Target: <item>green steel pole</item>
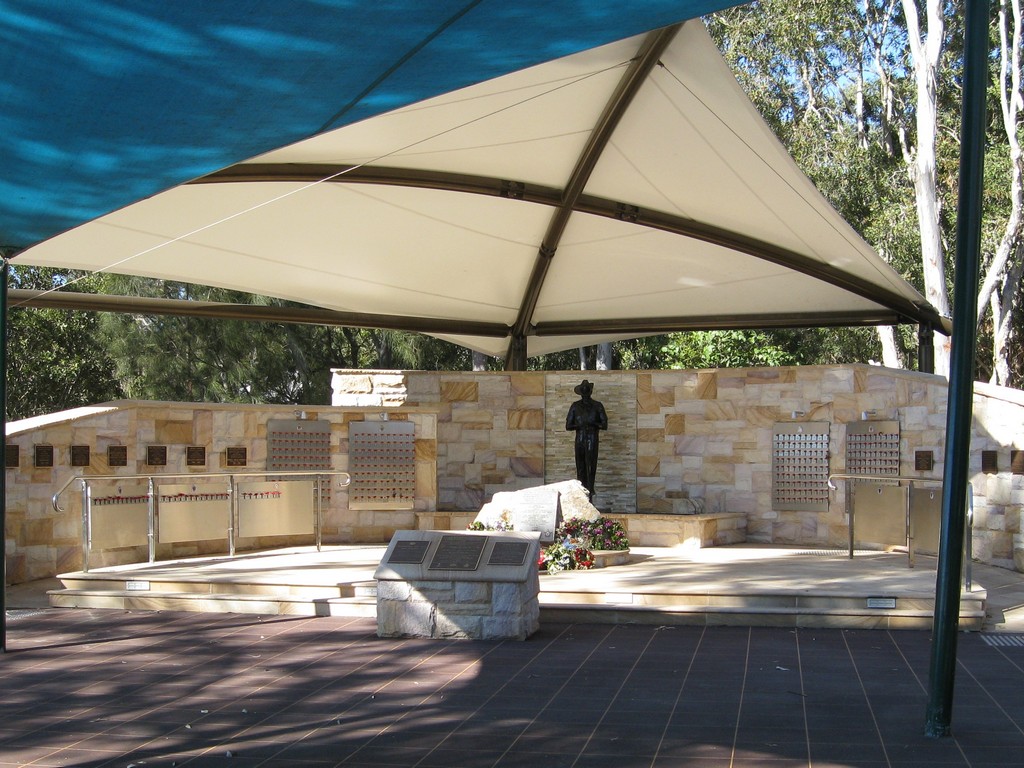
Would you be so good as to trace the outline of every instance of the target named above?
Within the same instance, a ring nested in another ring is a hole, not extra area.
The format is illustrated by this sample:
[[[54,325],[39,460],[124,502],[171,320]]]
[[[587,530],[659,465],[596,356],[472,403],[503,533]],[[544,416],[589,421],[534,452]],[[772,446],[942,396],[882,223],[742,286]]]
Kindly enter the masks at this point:
[[[989,11],[989,0],[966,0],[965,53],[957,223],[955,276],[953,302],[953,327],[944,457],[945,473],[942,496],[942,519],[939,550],[925,734],[931,738],[950,735],[954,686],[970,449],[981,231]]]
[[[0,287],[0,441],[4,449],[5,467],[6,465],[6,422],[7,350],[7,295],[9,266],[7,256],[0,251],[0,279],[2,283]],[[6,577],[6,467],[0,475],[0,531],[4,544],[3,550],[0,554],[0,653],[7,653],[7,631],[6,620],[7,600]]]

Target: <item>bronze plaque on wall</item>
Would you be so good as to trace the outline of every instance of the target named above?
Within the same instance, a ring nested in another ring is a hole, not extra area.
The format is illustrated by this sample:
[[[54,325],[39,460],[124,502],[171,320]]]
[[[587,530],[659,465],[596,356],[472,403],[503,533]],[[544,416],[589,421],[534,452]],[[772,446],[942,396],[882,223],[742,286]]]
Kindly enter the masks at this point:
[[[1024,451],[1015,449],[1011,451],[1010,457],[1011,465],[1011,472],[1014,474],[1024,474]]]
[[[915,452],[915,470],[920,471],[931,471],[934,467],[934,455],[933,451],[927,450],[920,450]]]
[[[48,468],[54,466],[54,447],[51,445],[34,445],[34,467]]]
[[[191,467],[206,467],[206,448],[203,446],[188,446],[186,449],[186,466]]]
[[[18,468],[20,465],[20,449],[18,445],[5,445],[5,464],[6,468]]]
[[[107,453],[107,461],[109,467],[120,467],[127,466],[128,462],[127,450],[127,446],[121,445],[108,446]]]
[[[243,446],[236,446],[232,447],[226,447],[225,452],[226,456],[225,463],[227,467],[243,467],[247,466],[247,448]]]
[[[983,473],[994,474],[998,473],[998,452],[993,450],[984,450],[981,452],[982,468]]]
[[[151,445],[147,447],[147,458],[146,463],[150,466],[166,466],[167,462],[167,446],[161,445]]]
[[[86,445],[72,445],[70,448],[70,459],[72,467],[86,467],[90,465],[90,446]]]

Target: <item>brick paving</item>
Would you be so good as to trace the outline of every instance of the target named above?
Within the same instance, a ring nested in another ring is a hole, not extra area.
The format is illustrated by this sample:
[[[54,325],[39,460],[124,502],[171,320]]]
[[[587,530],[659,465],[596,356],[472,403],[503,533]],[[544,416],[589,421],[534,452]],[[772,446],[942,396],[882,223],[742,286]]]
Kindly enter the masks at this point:
[[[1010,632],[960,634],[953,736],[937,740],[923,736],[930,632],[909,631],[547,624],[526,643],[377,639],[374,619],[28,608],[8,613],[8,653],[0,657],[0,766],[229,766],[395,766],[592,768],[645,766],[861,768],[888,766],[1024,766],[1024,639]]]

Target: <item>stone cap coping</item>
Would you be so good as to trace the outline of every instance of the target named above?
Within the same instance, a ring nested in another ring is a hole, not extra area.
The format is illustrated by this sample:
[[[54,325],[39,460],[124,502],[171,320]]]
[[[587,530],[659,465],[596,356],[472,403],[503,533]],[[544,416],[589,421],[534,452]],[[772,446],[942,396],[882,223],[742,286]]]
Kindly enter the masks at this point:
[[[539,532],[449,531],[422,531],[402,530],[395,532],[374,574],[374,579],[389,581],[411,581],[514,582],[525,582],[532,576],[537,576],[540,549]],[[486,539],[478,568],[474,570],[429,569],[435,552],[444,536],[474,536]],[[487,563],[496,542],[521,542],[528,545],[524,562],[520,565],[492,565]],[[426,551],[421,563],[390,563],[389,559],[399,542],[427,541]]]

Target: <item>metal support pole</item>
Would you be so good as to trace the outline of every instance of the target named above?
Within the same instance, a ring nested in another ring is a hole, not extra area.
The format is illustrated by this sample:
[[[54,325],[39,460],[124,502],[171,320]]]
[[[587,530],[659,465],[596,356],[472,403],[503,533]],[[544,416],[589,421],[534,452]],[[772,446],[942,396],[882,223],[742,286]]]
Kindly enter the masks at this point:
[[[237,487],[236,478],[232,475],[229,479],[228,487],[229,503],[229,517],[228,534],[229,556],[234,558],[236,550],[236,528],[238,521],[237,494]]]
[[[930,326],[923,324],[918,327],[918,372],[934,374],[935,370],[934,363],[934,329]]]
[[[976,345],[976,316],[980,254],[987,69],[989,0],[965,0],[965,65],[961,127],[961,138],[951,361],[944,456],[946,481],[943,486],[941,528],[937,569],[933,638],[929,674],[929,699],[926,712],[926,736],[938,738],[949,735],[952,715],[966,509],[971,435],[974,364]]]
[[[8,261],[5,254],[0,251],[0,260],[3,264],[0,268],[0,323],[0,439],[3,443],[6,466],[6,401],[7,367],[6,355],[7,341],[7,315]],[[6,612],[7,608],[6,561],[6,467],[0,475],[0,541],[4,542],[0,554],[0,652],[6,653],[7,647]]]
[[[156,561],[156,533],[155,484],[153,478],[149,477],[147,480],[147,504],[148,526],[148,554],[149,562],[152,563]]]
[[[83,572],[89,572],[90,566],[90,555],[92,544],[91,494],[91,490],[88,482],[85,479],[81,480],[82,486],[82,495],[81,499],[82,509],[81,513],[82,517],[82,548]]]

